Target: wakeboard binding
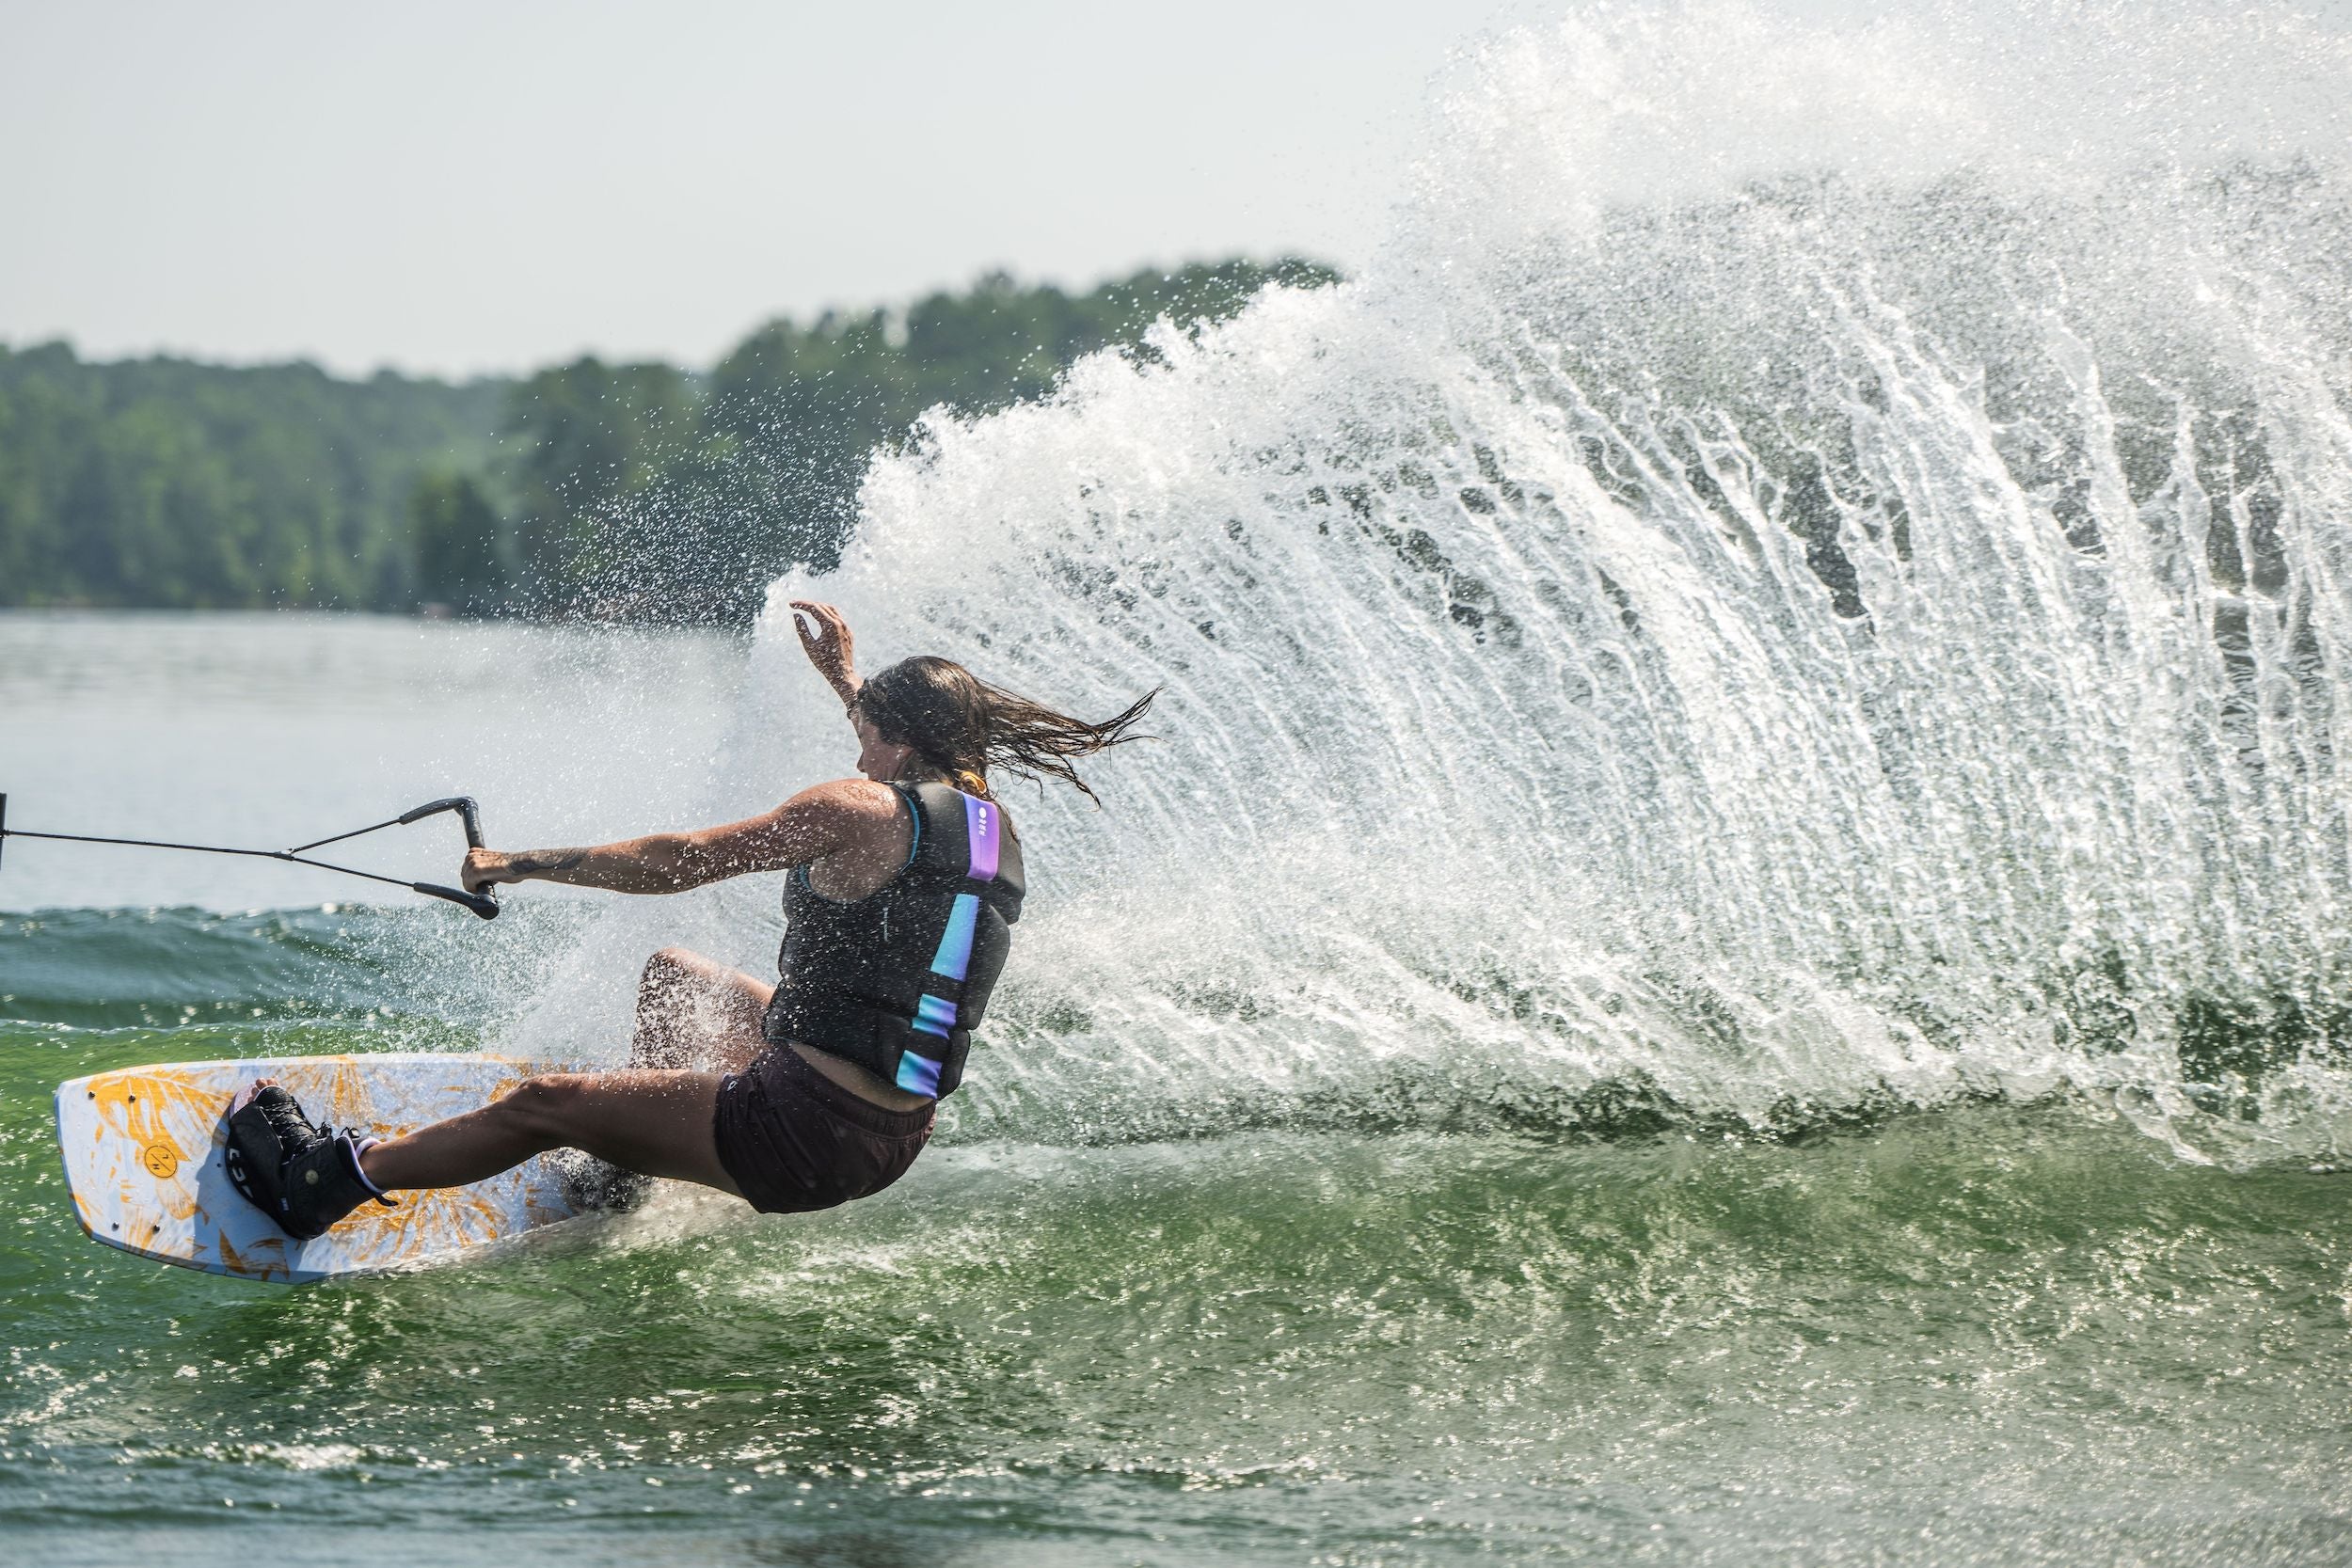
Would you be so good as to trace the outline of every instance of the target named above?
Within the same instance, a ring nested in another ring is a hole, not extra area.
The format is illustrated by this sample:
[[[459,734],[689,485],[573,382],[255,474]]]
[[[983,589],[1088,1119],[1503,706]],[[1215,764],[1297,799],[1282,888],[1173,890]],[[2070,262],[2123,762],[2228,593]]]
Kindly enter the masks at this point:
[[[370,1199],[389,1208],[396,1202],[368,1180],[359,1164],[360,1148],[349,1132],[314,1126],[293,1097],[276,1085],[248,1091],[231,1110],[224,1164],[232,1185],[291,1237],[302,1241],[313,1240]]]

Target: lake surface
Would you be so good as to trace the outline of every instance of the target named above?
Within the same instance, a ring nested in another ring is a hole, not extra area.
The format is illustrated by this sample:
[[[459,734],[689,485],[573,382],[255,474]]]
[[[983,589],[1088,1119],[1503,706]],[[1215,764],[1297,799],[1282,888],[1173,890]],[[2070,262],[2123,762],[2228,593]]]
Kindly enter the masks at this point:
[[[11,845],[0,948],[0,1558],[59,1564],[428,1556],[438,1562],[1451,1562],[1523,1556],[1595,1561],[2326,1562],[2352,1552],[2342,1186],[2324,1175],[2189,1166],[2124,1121],[2075,1105],[1963,1108],[1784,1143],[1684,1131],[1599,1141],[1574,1128],[1467,1126],[1359,1111],[1270,1126],[1095,1127],[1012,1092],[953,1110],[938,1145],[892,1193],[830,1214],[766,1219],[685,1189],[475,1265],[297,1292],[174,1272],[84,1241],[64,1204],[47,1097],[64,1077],[148,1060],[512,1042],[552,1010],[617,1041],[626,987],[577,1005],[568,977],[603,947],[591,903],[518,898],[494,925],[417,899],[300,901],[267,864],[219,880],[133,850],[101,878],[20,861]],[[11,619],[11,731],[52,746],[18,799],[50,804],[61,825],[260,834],[295,816],[323,830],[413,795],[469,784],[496,813],[575,836],[693,793],[741,666],[726,641],[290,618]],[[632,782],[622,802],[561,798],[575,718]],[[772,941],[772,919],[743,906],[747,950]],[[1136,1088],[1105,1060],[1106,1105]],[[142,763],[169,735],[170,779]]]

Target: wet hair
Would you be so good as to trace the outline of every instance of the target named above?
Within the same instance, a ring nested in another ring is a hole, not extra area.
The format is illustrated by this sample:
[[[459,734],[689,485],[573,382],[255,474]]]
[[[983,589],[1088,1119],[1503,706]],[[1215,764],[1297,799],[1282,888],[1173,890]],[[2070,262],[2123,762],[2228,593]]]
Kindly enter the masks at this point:
[[[887,742],[911,746],[918,756],[972,794],[988,796],[987,775],[992,765],[1028,780],[1050,776],[1073,785],[1099,806],[1101,802],[1072,764],[1074,760],[1143,736],[1131,732],[1158,696],[1158,688],[1105,721],[1089,723],[980,680],[961,664],[944,657],[922,656],[902,660],[866,679],[851,705],[852,715],[869,721]]]

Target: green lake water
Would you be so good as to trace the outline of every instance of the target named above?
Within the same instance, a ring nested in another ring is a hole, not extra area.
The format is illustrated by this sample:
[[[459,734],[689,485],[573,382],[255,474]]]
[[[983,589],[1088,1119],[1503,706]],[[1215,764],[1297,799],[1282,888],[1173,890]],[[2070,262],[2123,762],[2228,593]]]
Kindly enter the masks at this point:
[[[892,1193],[830,1214],[766,1218],[677,1189],[633,1215],[583,1222],[476,1264],[324,1289],[264,1288],[151,1265],[87,1243],[64,1203],[48,1097],[65,1076],[158,1059],[463,1043],[469,1022],[406,1013],[381,958],[467,917],[426,911],[222,916],[171,910],[14,915],[0,932],[16,994],[0,1027],[0,1558],[31,1563],[230,1562],[259,1553],[448,1562],[1455,1562],[1522,1554],[1587,1561],[2331,1562],[2352,1552],[2343,1179],[2185,1166],[2132,1128],[2068,1107],[1957,1109],[1790,1146],[1671,1135],[1611,1142],[1421,1130],[1282,1132],[1070,1148],[945,1138]],[[199,958],[141,988],[158,944]]]
[[[2227,1170],[2178,1161],[2162,1143],[2079,1101],[1945,1109],[1774,1143],[1685,1128],[1594,1137],[1571,1126],[1456,1125],[1367,1104],[1170,1132],[1166,1114],[1074,1132],[1068,1108],[1002,1094],[950,1117],[940,1139],[899,1186],[876,1199],[818,1216],[754,1217],[725,1199],[664,1188],[643,1212],[560,1227],[502,1254],[440,1270],[294,1291],[174,1271],[92,1245],[62,1194],[50,1095],[68,1077],[112,1067],[239,1054],[468,1048],[522,1028],[604,912],[587,900],[514,898],[498,923],[416,902],[210,909],[187,902],[73,908],[56,901],[0,918],[0,1561],[226,1564],[286,1554],[310,1561],[655,1563],[1451,1563],[1498,1557],[1603,1562],[2329,1562],[2352,1559],[2344,1179],[2284,1166]],[[350,657],[332,667],[344,687],[397,692],[467,661],[483,633],[223,619],[202,628],[221,657],[257,661],[324,638]],[[45,708],[20,687],[12,710],[22,736],[70,710],[102,724],[114,687],[142,682],[189,628],[183,622],[17,620],[56,663],[81,649],[83,686]],[[739,674],[722,648],[643,640],[618,658],[708,664],[636,729],[608,725],[608,744],[626,749],[716,729]],[[108,874],[233,906],[254,892],[239,863],[129,862]],[[274,811],[328,822],[403,782],[364,778],[323,800],[281,782]],[[227,738],[183,750],[179,779],[247,768],[251,754]],[[94,811],[19,782],[18,816]],[[145,711],[134,702],[93,744],[128,753]],[[237,702],[212,689],[214,734],[233,737]]]

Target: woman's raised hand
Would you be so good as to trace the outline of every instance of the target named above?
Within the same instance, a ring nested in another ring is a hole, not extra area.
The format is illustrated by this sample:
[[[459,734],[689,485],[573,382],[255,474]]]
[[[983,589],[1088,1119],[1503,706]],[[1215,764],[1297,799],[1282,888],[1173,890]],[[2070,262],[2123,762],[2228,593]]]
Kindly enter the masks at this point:
[[[818,601],[791,601],[795,627],[809,660],[846,704],[854,697],[861,682],[854,667],[852,634],[844,615],[834,606]]]

